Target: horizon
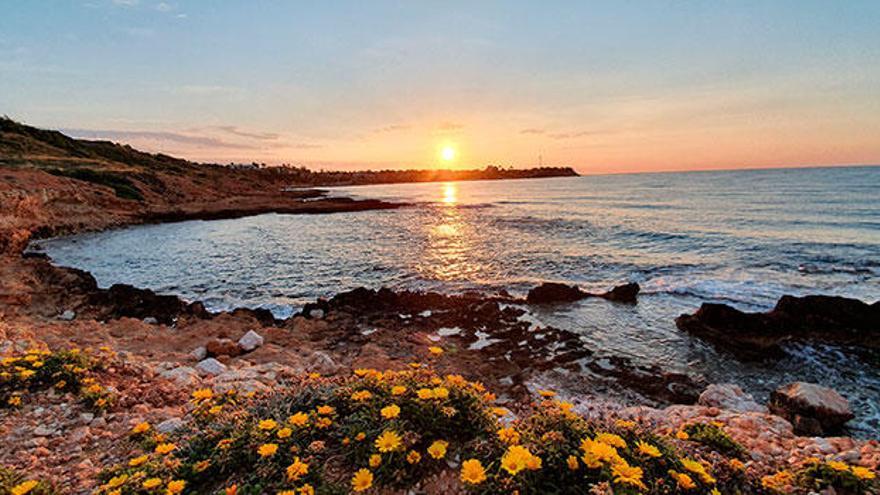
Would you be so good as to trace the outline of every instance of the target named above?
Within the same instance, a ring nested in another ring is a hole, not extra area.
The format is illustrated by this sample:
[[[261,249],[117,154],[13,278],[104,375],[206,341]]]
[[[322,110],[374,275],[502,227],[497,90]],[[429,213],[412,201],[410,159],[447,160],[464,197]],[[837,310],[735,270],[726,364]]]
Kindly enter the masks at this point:
[[[212,4],[142,0],[67,2],[49,11],[32,2],[6,8],[0,30],[0,111],[19,121],[86,139],[106,139],[199,162],[292,164],[331,170],[402,169],[479,169],[492,164],[500,167],[571,166],[581,175],[875,165],[880,162],[880,32],[880,3],[763,2],[711,5],[597,3],[554,9],[519,2],[427,5],[394,2],[348,3],[342,8],[326,5]]]

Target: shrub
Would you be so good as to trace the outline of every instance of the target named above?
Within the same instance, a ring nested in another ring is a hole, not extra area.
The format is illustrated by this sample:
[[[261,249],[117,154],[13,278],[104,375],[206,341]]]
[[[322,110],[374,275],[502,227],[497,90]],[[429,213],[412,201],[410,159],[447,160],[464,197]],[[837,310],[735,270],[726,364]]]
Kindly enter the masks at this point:
[[[510,412],[493,406],[494,396],[477,383],[455,375],[441,377],[424,368],[401,371],[356,370],[354,377],[330,379],[310,375],[266,395],[254,396],[204,389],[193,392],[190,426],[168,438],[157,433],[147,424],[138,425],[131,433],[142,453],[102,473],[99,493],[140,494],[163,492],[256,494],[269,493],[343,493],[373,488],[409,490],[435,474],[452,468],[465,489],[473,493],[585,493],[593,486],[608,486],[616,493],[757,493],[763,491],[739,471],[716,467],[705,460],[679,452],[669,440],[629,421],[588,421],[573,412],[573,405],[546,397],[520,420],[505,421]]]
[[[0,495],[52,495],[57,493],[51,486],[44,482],[27,478],[22,474],[10,468],[4,467],[0,467]]]
[[[685,426],[683,430],[687,433],[690,440],[700,443],[720,453],[739,458],[743,458],[747,453],[744,447],[743,447],[725,432],[719,425],[703,423],[693,423]]]
[[[27,399],[28,395],[49,389],[77,394],[89,406],[98,410],[106,409],[111,403],[114,396],[97,382],[91,372],[98,369],[101,361],[87,353],[82,352],[77,349],[53,352],[36,349],[32,349],[23,354],[3,357],[0,361],[0,408],[18,407]],[[108,349],[101,353],[110,353]]]
[[[114,190],[117,197],[124,199],[129,199],[139,201],[144,199],[141,191],[130,179],[123,174],[115,172],[100,171],[86,168],[74,168],[70,169],[56,169],[46,170],[51,174],[70,178],[109,187]]]

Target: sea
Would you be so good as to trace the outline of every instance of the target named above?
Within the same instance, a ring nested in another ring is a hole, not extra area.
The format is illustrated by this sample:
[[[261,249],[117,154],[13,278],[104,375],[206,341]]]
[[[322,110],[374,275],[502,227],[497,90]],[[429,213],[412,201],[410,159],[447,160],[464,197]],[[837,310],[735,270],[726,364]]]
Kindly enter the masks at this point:
[[[563,178],[380,185],[330,188],[329,195],[405,202],[410,205],[401,209],[318,215],[268,214],[230,220],[192,221],[144,226],[38,241],[55,263],[91,271],[102,287],[121,282],[204,302],[210,310],[222,310],[241,306],[268,308],[278,317],[288,317],[308,302],[361,286],[457,293],[469,290],[525,294],[529,288],[546,281],[573,283],[587,290],[602,291],[626,282],[637,282],[643,287],[636,306],[591,299],[571,304],[529,309],[536,321],[577,332],[596,353],[630,357],[636,364],[657,365],[719,383],[736,383],[763,401],[774,388],[792,381],[810,381],[835,388],[850,400],[857,415],[850,432],[858,436],[880,437],[880,359],[876,353],[856,348],[809,344],[788,344],[785,358],[746,363],[676,329],[674,317],[695,311],[705,302],[725,303],[747,311],[767,311],[783,295],[827,294],[854,297],[871,303],[880,299],[880,167],[855,167],[629,174]]]

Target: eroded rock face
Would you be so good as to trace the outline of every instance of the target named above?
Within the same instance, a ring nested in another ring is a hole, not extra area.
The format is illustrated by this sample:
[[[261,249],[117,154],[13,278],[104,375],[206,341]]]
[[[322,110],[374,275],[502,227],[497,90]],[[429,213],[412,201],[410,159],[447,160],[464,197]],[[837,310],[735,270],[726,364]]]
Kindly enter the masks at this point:
[[[226,338],[214,338],[207,342],[206,346],[207,356],[214,357],[224,356],[235,357],[241,354],[242,350],[236,342]]]
[[[723,304],[703,304],[695,314],[679,316],[676,320],[678,328],[711,342],[717,346],[731,351],[743,357],[762,357],[781,353],[780,343],[790,340],[808,340],[826,343],[858,345],[874,348],[880,347],[880,302],[868,304],[858,300],[833,296],[814,295],[805,297],[783,296],[772,311],[764,313],[747,313]]]
[[[777,389],[771,394],[769,407],[772,412],[791,421],[797,433],[807,435],[820,436],[836,432],[848,421],[854,418],[848,401],[838,393],[832,389],[805,382],[796,382]]]

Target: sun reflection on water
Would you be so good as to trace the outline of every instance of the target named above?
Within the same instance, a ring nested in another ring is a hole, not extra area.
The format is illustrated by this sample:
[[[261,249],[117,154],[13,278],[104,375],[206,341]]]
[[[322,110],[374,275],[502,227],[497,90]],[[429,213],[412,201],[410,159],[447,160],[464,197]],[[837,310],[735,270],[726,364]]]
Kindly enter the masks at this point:
[[[442,195],[443,193],[442,201],[444,204],[451,205],[455,205],[458,201],[458,188],[456,183],[444,183],[442,186]]]

